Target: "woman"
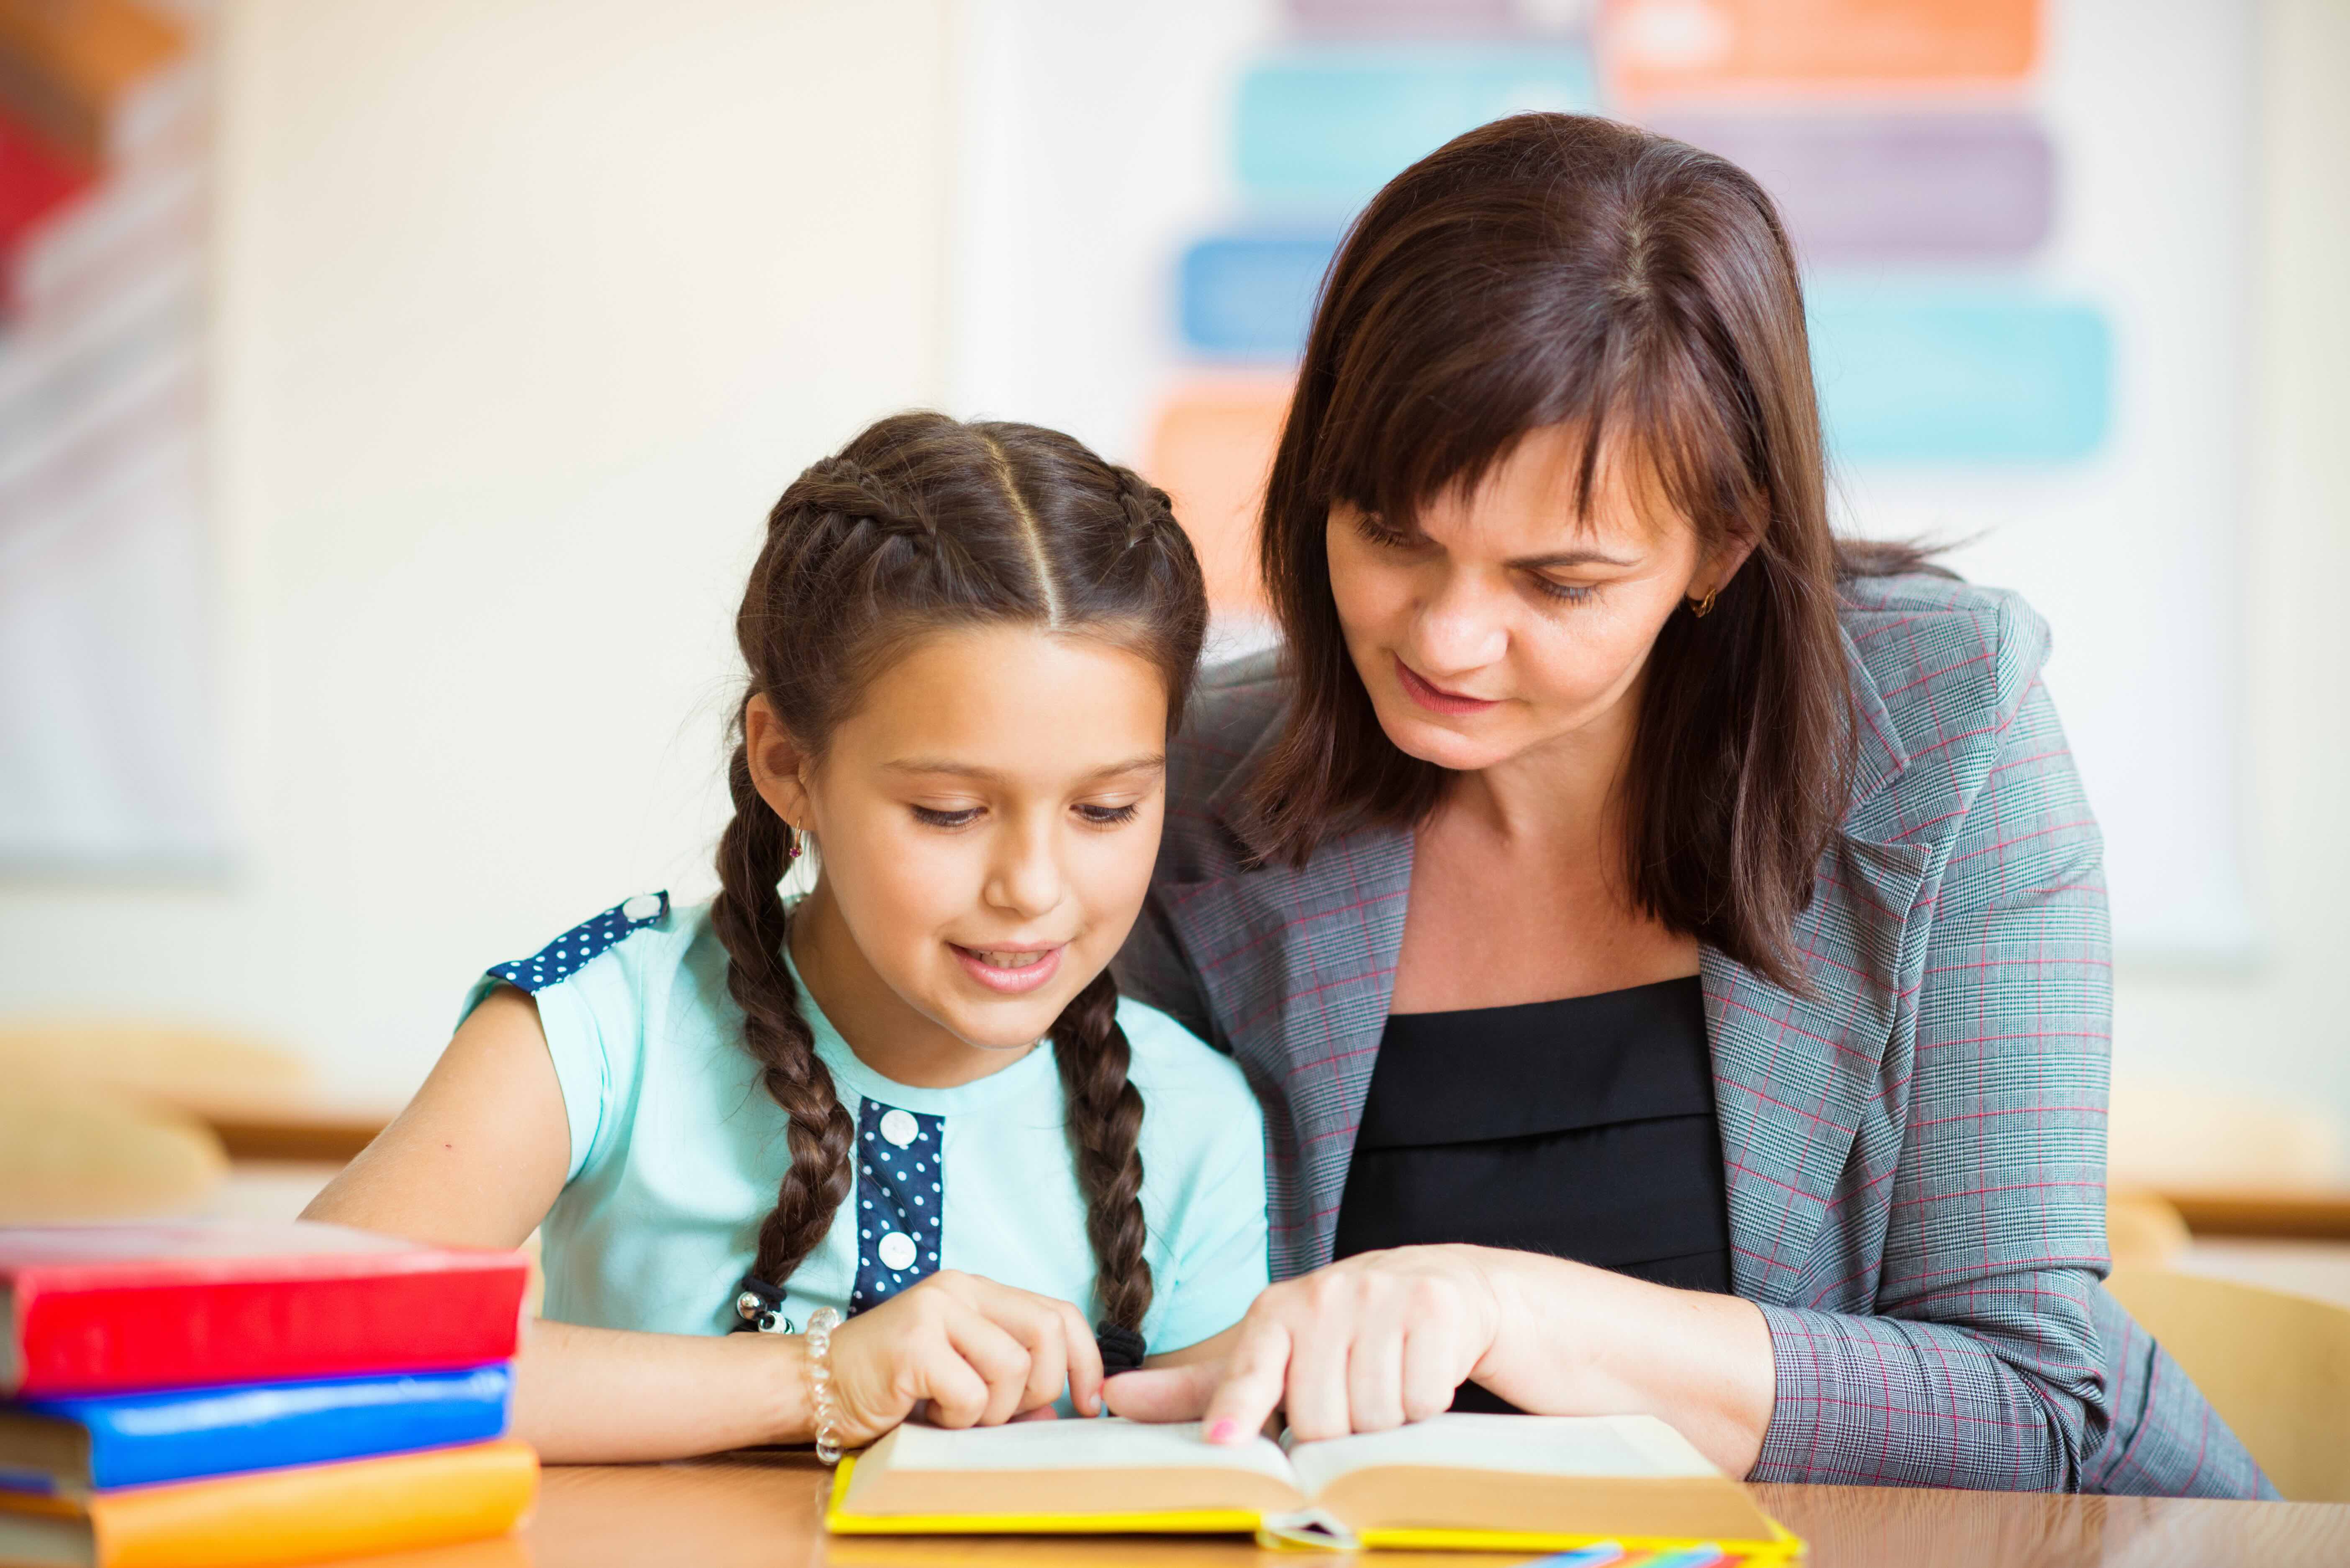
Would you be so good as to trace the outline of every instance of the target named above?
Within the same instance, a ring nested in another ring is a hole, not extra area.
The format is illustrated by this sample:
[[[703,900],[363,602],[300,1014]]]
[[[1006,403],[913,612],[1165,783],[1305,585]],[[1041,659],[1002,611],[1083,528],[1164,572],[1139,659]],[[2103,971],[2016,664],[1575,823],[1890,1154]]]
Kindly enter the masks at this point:
[[[1384,1428],[1449,1407],[1659,1413],[1730,1472],[1763,1480],[2255,1494],[2260,1473],[2188,1382],[2104,1293],[2103,1191],[2110,973],[2100,842],[2040,675],[2047,630],[2021,600],[1926,569],[1916,553],[1833,541],[1796,266],[1769,200],[1740,170],[1682,145],[1593,118],[1527,114],[1467,134],[1397,177],[1360,218],[1326,282],[1263,508],[1263,564],[1288,653],[1211,675],[1180,748],[1154,897],[1122,960],[1123,983],[1236,1055],[1267,1108],[1274,1277],[1216,1358],[1113,1384],[1112,1407],[1149,1418],[1206,1414],[1212,1438],[1247,1433],[1277,1405],[1306,1437]]]

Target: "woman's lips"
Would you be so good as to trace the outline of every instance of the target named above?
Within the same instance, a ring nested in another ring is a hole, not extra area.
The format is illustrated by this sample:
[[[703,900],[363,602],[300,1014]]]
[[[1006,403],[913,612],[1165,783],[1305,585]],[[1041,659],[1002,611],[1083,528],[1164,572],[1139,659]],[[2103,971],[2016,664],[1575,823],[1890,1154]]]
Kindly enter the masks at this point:
[[[1429,711],[1448,715],[1464,715],[1482,712],[1499,705],[1496,701],[1479,699],[1448,691],[1430,683],[1413,670],[1398,656],[1394,660],[1399,682],[1406,693],[1417,703]]]
[[[1023,949],[972,949],[951,943],[951,947],[964,970],[982,984],[1003,994],[1022,994],[1046,984],[1056,973],[1064,945],[1043,950]],[[987,961],[988,957],[1021,961],[1012,964]]]

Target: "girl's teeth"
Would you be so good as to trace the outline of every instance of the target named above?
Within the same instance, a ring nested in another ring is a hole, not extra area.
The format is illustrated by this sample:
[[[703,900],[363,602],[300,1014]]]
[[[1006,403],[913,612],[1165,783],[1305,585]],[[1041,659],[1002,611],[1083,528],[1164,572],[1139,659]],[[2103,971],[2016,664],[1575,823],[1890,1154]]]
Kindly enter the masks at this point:
[[[1002,969],[1021,969],[1032,966],[1046,955],[1041,952],[1002,952],[975,950],[975,955],[987,966]]]

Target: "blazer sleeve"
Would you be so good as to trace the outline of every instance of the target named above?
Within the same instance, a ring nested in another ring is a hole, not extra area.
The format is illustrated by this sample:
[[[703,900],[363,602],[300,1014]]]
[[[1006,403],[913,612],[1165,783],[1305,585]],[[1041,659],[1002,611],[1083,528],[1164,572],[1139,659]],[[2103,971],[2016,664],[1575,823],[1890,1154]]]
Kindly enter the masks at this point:
[[[1907,1097],[1871,1315],[1762,1303],[1776,1352],[1776,1399],[1753,1480],[2054,1490],[2077,1490],[2110,1422],[2109,1389],[2091,1301],[2108,1265],[2104,1222],[2105,1143],[2110,1026],[2110,950],[2101,843],[2050,700],[2034,675],[1955,836],[1932,898],[1906,1085],[1889,1070],[1885,1091]]]

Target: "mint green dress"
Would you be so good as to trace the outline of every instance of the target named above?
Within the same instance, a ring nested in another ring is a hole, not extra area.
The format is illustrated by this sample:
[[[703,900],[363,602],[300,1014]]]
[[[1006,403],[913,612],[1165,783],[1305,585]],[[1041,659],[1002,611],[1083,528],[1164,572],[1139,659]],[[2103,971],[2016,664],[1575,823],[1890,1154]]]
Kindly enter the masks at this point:
[[[726,957],[702,906],[673,909],[665,893],[635,898],[475,983],[466,1012],[501,982],[533,995],[560,1086],[570,1133],[568,1180],[542,1226],[546,1317],[590,1325],[681,1334],[721,1334],[736,1326],[733,1301],[789,1158],[785,1117],[760,1086],[725,981]],[[868,1069],[801,989],[803,1014],[858,1134],[856,1188],[822,1243],[786,1283],[783,1315],[795,1324],[825,1304],[850,1316],[943,1267],[1072,1302],[1095,1322],[1094,1268],[1051,1044],[1043,1044],[991,1075],[945,1090],[897,1084]],[[1235,1323],[1268,1281],[1263,1124],[1256,1101],[1236,1065],[1155,1008],[1123,1000],[1117,1014],[1131,1047],[1130,1078],[1144,1098],[1142,1194],[1155,1294],[1142,1330],[1151,1354],[1192,1345]]]

